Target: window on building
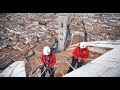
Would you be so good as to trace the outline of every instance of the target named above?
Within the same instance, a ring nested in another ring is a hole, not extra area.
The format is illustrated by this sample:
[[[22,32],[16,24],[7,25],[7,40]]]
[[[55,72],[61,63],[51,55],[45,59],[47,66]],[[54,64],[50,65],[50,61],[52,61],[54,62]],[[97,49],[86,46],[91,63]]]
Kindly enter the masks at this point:
[[[60,40],[63,40],[61,37]]]
[[[62,35],[63,35],[63,33],[59,33]]]
[[[61,28],[63,28],[63,23],[61,23]]]

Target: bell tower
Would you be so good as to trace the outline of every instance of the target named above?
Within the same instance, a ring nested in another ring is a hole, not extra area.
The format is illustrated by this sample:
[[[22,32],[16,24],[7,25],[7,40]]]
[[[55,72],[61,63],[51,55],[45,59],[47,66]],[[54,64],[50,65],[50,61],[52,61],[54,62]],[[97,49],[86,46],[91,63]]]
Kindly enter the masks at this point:
[[[68,22],[67,24],[68,16],[66,13],[59,13],[58,16],[58,20],[59,24],[58,29],[58,51],[60,51],[64,50],[66,41],[67,27]]]

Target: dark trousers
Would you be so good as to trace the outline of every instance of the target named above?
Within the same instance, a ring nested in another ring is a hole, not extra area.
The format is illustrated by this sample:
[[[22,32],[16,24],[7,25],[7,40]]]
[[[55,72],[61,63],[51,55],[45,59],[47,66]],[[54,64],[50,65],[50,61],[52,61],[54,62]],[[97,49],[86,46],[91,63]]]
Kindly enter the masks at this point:
[[[84,62],[78,62],[78,60],[73,57],[72,58],[71,66],[74,68],[77,63],[77,68],[81,67],[83,63]],[[70,67],[68,70],[68,73],[74,70]]]
[[[45,77],[45,75],[46,75],[47,71],[49,72],[50,75],[50,77],[54,77],[54,73],[55,73],[55,71],[54,68],[49,68],[49,69],[44,66],[41,67],[41,74],[44,71],[44,73],[41,75],[41,77]],[[47,69],[44,71],[45,68]],[[44,68],[45,67],[45,68]]]

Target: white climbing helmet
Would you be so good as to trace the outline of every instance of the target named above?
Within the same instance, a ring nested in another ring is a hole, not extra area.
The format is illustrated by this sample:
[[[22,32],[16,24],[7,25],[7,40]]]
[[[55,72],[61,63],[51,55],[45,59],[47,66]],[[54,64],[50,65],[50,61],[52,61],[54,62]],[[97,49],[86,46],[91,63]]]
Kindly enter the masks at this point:
[[[85,48],[87,47],[87,43],[85,42],[81,42],[79,45],[79,47],[84,49]]]
[[[45,55],[49,55],[51,50],[50,47],[46,46],[45,48],[44,46],[43,53]]]

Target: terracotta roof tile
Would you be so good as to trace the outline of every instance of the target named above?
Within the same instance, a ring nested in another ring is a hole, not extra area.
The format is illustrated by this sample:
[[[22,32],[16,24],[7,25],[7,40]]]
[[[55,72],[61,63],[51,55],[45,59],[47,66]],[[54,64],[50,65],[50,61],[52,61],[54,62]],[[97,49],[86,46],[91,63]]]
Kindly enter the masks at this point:
[[[71,45],[70,43],[71,46],[78,43],[83,41],[83,37],[79,35],[74,35],[71,41]]]

